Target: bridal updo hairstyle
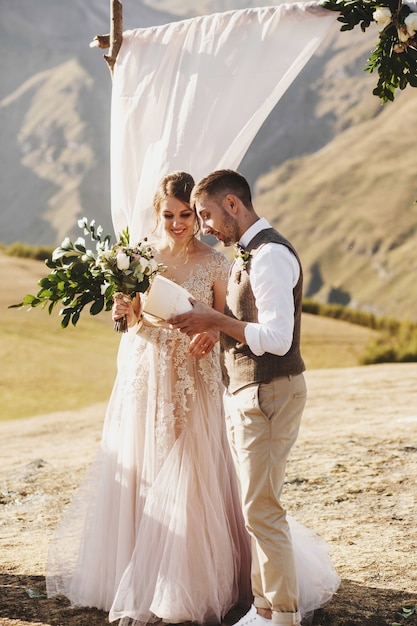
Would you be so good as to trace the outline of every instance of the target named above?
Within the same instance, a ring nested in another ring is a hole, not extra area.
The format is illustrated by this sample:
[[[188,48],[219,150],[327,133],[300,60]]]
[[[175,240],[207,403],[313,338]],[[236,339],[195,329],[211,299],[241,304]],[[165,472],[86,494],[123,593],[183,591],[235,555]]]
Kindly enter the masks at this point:
[[[154,195],[153,204],[154,224],[155,222],[154,232],[157,230],[160,222],[160,214],[161,204],[164,199],[168,197],[172,197],[182,202],[192,208],[190,202],[191,193],[194,186],[194,180],[192,176],[186,172],[180,171],[176,171],[165,176],[160,182]],[[197,235],[200,229],[199,219],[196,214],[195,229],[193,234]]]

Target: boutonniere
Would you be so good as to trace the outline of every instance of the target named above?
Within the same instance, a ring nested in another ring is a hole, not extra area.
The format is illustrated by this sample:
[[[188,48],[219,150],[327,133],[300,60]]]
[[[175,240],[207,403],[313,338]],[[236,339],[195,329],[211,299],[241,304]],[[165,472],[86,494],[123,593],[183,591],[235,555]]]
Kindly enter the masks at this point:
[[[235,244],[234,248],[235,248],[234,256],[235,262],[238,268],[236,275],[235,280],[239,285],[241,277],[241,272],[246,270],[247,264],[250,258],[250,252],[246,251],[240,244]]]

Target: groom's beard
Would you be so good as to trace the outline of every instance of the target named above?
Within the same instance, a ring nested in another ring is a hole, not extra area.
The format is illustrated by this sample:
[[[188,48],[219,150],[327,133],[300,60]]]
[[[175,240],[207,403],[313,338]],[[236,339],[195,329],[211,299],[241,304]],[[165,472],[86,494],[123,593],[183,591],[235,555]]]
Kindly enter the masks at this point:
[[[223,219],[220,232],[219,230],[217,238],[226,246],[231,246],[238,242],[240,238],[240,231],[237,219],[229,214],[224,208],[222,208],[223,214]]]

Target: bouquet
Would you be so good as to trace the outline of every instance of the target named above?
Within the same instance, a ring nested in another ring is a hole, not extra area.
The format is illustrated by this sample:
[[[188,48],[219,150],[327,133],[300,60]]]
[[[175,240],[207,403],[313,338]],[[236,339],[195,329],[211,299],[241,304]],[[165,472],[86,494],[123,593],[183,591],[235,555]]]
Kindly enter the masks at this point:
[[[94,220],[89,223],[86,217],[77,222],[95,244],[95,251],[87,249],[84,237],[80,237],[73,243],[69,238],[65,238],[61,245],[52,252],[51,258],[44,261],[51,272],[39,280],[40,289],[36,295],[27,294],[21,303],[13,305],[8,308],[48,306],[49,315],[59,302],[63,303],[61,327],[66,328],[70,321],[76,325],[85,306],[91,304],[89,312],[93,315],[110,310],[115,298],[120,297],[131,299],[137,294],[146,292],[156,274],[166,269],[164,265],[156,262],[153,257],[152,250],[146,239],[134,246],[130,246],[128,229],[122,231],[116,244],[110,246],[110,235],[102,237],[102,226],[96,227]],[[115,321],[115,330],[122,332],[127,330],[126,318]]]

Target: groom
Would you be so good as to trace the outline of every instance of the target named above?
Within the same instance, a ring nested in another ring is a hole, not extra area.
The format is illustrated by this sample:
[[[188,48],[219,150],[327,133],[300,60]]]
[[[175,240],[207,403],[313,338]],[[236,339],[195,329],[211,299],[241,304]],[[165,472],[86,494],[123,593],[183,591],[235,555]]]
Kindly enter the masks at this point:
[[[212,173],[197,184],[190,198],[201,220],[203,233],[213,235],[226,246],[239,244],[229,277],[224,314],[193,300],[193,310],[169,320],[172,325],[190,336],[209,329],[220,330],[224,381],[226,388],[224,400],[229,439],[240,485],[242,505],[246,526],[252,538],[252,587],[255,605],[237,624],[241,626],[272,626],[299,626],[301,622],[298,601],[298,587],[291,538],[284,508],[280,502],[287,459],[297,436],[306,398],[306,390],[303,372],[305,368],[300,352],[300,331],[302,292],[302,268],[294,247],[263,218],[259,218],[253,207],[249,185],[244,177],[232,170],[220,170]]]

